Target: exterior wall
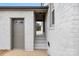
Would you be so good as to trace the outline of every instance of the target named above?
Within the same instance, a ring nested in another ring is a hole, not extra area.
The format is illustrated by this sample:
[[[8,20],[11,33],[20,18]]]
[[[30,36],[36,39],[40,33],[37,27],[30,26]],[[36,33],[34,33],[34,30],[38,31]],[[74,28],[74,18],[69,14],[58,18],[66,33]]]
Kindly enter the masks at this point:
[[[74,18],[72,20],[72,29],[71,34],[72,32],[72,38],[74,43],[73,46],[75,51],[74,55],[78,55],[79,57],[79,3],[77,3],[73,5],[74,12],[73,13]]]
[[[33,11],[0,11],[0,49],[11,49],[11,18],[24,18],[25,24],[24,22],[25,30],[25,50],[33,50],[34,44],[33,40],[34,42],[34,31],[33,33],[34,29],[33,24],[34,26],[33,22],[34,24],[33,20],[34,21]]]
[[[47,31],[46,29],[47,33],[47,39],[50,43],[50,47],[48,47],[48,54],[51,55],[56,55],[54,56],[59,55],[57,56],[62,55],[79,55],[79,4],[69,3],[56,3],[54,4],[55,14],[55,22],[54,26],[50,27],[50,18],[51,20],[50,15],[51,17],[50,12],[51,14],[50,8],[50,4],[49,7],[48,14],[47,17],[46,24],[47,26],[46,27]],[[53,4],[51,4],[52,8],[53,10]]]

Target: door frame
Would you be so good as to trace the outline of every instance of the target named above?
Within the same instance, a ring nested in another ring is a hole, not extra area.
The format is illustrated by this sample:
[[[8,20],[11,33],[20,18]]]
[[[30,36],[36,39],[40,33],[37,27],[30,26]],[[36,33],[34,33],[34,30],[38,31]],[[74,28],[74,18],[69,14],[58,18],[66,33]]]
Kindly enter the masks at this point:
[[[23,19],[24,21],[24,51],[25,49],[25,21],[24,17],[11,17],[10,20],[11,20],[10,24],[11,22],[10,29],[11,29],[10,33],[10,35],[11,33],[10,38],[11,36],[10,41],[11,39],[10,44],[10,49],[13,50],[14,49],[13,44],[14,44],[13,39],[13,20],[16,19]]]

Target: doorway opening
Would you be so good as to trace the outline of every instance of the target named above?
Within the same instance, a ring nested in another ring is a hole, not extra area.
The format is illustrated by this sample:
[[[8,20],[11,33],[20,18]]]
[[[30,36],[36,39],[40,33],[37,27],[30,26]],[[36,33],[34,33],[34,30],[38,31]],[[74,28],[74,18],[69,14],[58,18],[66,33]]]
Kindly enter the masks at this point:
[[[34,46],[35,49],[47,49],[47,42],[46,38],[45,25],[45,18],[46,12],[37,12],[33,13],[35,14],[34,18],[35,16],[35,33]]]
[[[41,21],[36,21],[36,35],[43,35],[44,34],[43,31],[43,22]]]
[[[19,50],[21,50],[19,49],[24,50],[24,18],[11,18],[11,49]]]

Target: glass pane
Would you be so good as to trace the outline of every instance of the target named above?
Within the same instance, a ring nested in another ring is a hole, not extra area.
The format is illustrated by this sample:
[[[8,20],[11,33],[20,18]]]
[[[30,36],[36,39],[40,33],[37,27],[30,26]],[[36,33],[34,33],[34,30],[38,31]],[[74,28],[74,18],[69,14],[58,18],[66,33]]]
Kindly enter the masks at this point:
[[[54,24],[54,9],[52,12],[52,24]]]

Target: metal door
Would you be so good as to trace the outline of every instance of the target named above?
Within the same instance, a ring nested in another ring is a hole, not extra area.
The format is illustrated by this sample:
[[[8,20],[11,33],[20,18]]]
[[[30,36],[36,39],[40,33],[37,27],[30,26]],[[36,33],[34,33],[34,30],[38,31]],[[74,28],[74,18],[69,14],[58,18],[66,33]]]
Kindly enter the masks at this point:
[[[13,33],[14,31],[13,36],[14,36],[13,41],[13,48],[16,49],[24,49],[24,19],[17,19],[17,18],[13,20]]]

